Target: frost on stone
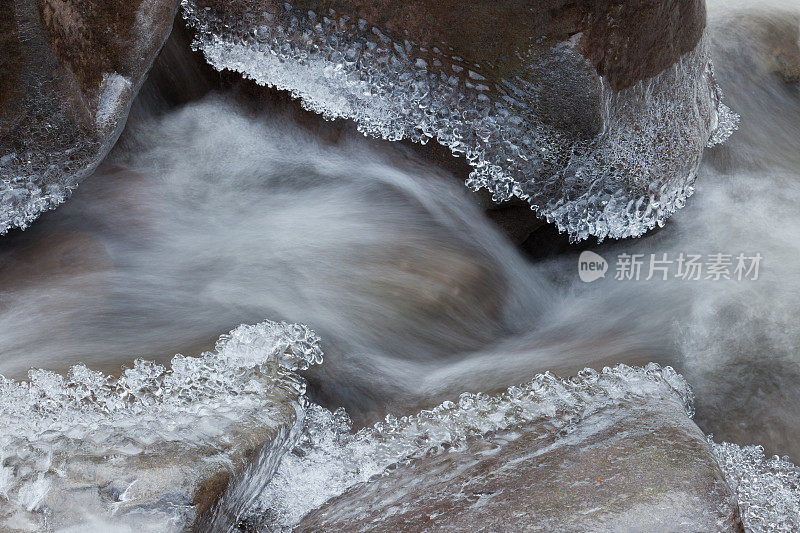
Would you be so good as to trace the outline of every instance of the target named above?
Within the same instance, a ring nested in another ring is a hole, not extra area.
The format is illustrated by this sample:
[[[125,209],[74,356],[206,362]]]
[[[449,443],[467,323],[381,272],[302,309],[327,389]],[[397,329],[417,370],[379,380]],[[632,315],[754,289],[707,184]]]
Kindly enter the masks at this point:
[[[320,13],[293,8],[292,3],[244,3],[238,18],[221,18],[199,0],[182,0],[183,15],[196,34],[194,45],[214,68],[234,70],[259,83],[290,91],[305,107],[328,118],[353,118],[363,133],[391,140],[409,139],[422,143],[432,139],[467,157],[473,169],[466,185],[473,189],[487,188],[497,202],[516,197],[526,199],[537,213],[578,241],[594,235],[601,239],[637,236],[665,222],[691,195],[702,151],[709,142],[720,142],[735,128],[736,116],[720,106],[720,94],[715,81],[705,38],[670,68],[619,93],[602,80],[572,93],[580,103],[584,91],[599,90],[600,133],[586,136],[552,126],[553,121],[543,118],[561,100],[552,101],[555,86],[562,94],[574,85],[569,79],[571,73],[589,65],[568,43],[555,46],[550,52],[524,59],[529,76],[490,82],[481,73],[482,69],[444,52],[447,47],[429,49],[388,37],[381,29],[331,11]]]
[[[343,409],[332,412],[307,401],[304,382],[295,372],[323,361],[318,337],[305,326],[268,322],[242,326],[221,337],[214,351],[195,358],[176,355],[169,368],[140,359],[116,379],[78,364],[65,376],[42,370],[32,370],[26,383],[0,377],[0,528],[40,531],[70,527],[64,531],[123,529],[133,531],[182,531],[197,518],[197,504],[192,495],[205,478],[229,469],[234,460],[233,449],[244,440],[269,444],[254,457],[240,452],[250,462],[230,484],[217,511],[198,525],[200,531],[226,531],[236,524],[265,525],[272,531],[289,530],[308,513],[352,487],[414,459],[466,448],[472,440],[525,428],[552,435],[565,433],[591,416],[619,408],[669,403],[693,416],[693,395],[686,381],[671,368],[650,364],[641,368],[620,365],[598,371],[587,369],[566,380],[544,373],[501,394],[465,393],[457,399],[403,418],[392,417],[356,432]],[[800,523],[800,471],[785,459],[765,459],[761,448],[711,443],[728,482],[737,493],[744,521],[750,531],[795,531]]]
[[[132,0],[128,2],[107,2],[92,0],[68,1],[26,1],[2,5],[3,43],[0,52],[0,202],[0,236],[15,227],[24,229],[43,212],[65,201],[82,180],[92,173],[115,143],[125,123],[130,105],[159,51],[170,33],[177,6],[177,0]]]
[[[712,447],[728,483],[736,493],[742,518],[746,531],[753,533],[794,532],[800,531],[800,469],[789,461],[787,457],[781,458],[777,456],[766,458],[762,446],[742,446],[725,442],[717,444],[712,441]]]
[[[677,402],[690,415],[693,410],[693,399],[687,383],[670,368],[651,363],[643,369],[622,365],[597,371],[586,369],[570,380],[558,378],[549,373],[540,374],[524,385],[511,387],[501,395],[463,393],[456,402],[445,402],[435,408],[402,418],[390,416],[374,426],[352,433],[350,420],[342,408],[333,413],[314,404],[307,410],[303,431],[294,450],[284,456],[274,476],[261,494],[259,507],[252,510],[274,530],[290,530],[307,513],[355,485],[385,472],[394,465],[416,458],[463,448],[470,439],[481,438],[496,432],[541,423],[548,433],[554,434],[599,411],[632,402]]]
[[[174,356],[170,368],[140,359],[117,379],[77,364],[65,376],[44,370],[32,370],[26,383],[0,377],[0,530],[20,522],[32,522],[34,531],[46,524],[73,525],[88,516],[98,519],[129,513],[158,514],[163,531],[172,530],[163,524],[185,524],[193,511],[193,494],[205,476],[227,469],[241,454],[242,441],[260,442],[266,432],[280,433],[285,422],[304,410],[304,382],[293,372],[321,362],[322,354],[317,336],[305,326],[283,323],[267,322],[241,327],[220,338],[214,351],[195,357]]]

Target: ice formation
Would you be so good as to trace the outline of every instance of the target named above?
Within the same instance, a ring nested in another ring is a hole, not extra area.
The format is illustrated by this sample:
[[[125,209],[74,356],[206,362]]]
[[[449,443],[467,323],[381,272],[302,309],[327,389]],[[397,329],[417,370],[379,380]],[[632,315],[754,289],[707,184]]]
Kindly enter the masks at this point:
[[[77,365],[65,377],[45,370],[31,370],[28,383],[0,378],[0,526],[44,530],[58,524],[104,531],[111,516],[119,531],[178,531],[193,519],[193,501],[176,497],[173,472],[185,463],[189,470],[200,468],[204,462],[225,461],[228,441],[247,437],[232,428],[275,428],[281,418],[279,400],[294,413],[294,423],[281,427],[269,446],[232,482],[206,530],[225,530],[231,527],[230,518],[285,531],[298,523],[305,514],[350,488],[416,458],[464,448],[470,440],[534,424],[550,433],[560,432],[595,413],[633,401],[679,403],[690,417],[693,413],[693,394],[684,379],[670,368],[651,364],[641,368],[622,365],[597,371],[586,369],[570,380],[544,373],[499,395],[464,393],[457,399],[403,418],[388,417],[382,422],[356,432],[343,409],[333,412],[306,401],[304,382],[295,372],[323,360],[317,336],[305,326],[265,322],[252,326],[242,326],[220,338],[215,350],[196,358],[175,356],[170,369],[142,359],[116,379]],[[794,531],[800,524],[800,470],[785,459],[765,459],[761,448],[712,443],[714,452],[738,498],[747,531]],[[165,462],[155,464],[156,480],[153,484],[151,458],[175,442],[181,458],[168,453]],[[106,503],[94,515],[84,507],[87,484],[90,494]],[[68,494],[69,505],[53,493]],[[203,458],[209,446],[214,453]]]
[[[694,415],[694,396],[687,382],[671,368],[651,363],[643,368],[620,365],[597,372],[588,368],[569,380],[558,378],[549,373],[540,374],[524,385],[510,388],[500,396],[465,393],[455,402],[447,402],[413,416],[398,418],[388,416],[385,421],[353,433],[348,415],[342,409],[332,412],[314,404],[310,405],[295,449],[284,456],[275,474],[260,496],[260,506],[252,510],[275,530],[290,530],[304,515],[353,486],[390,471],[396,465],[421,457],[463,447],[470,438],[484,438],[498,432],[537,422],[545,422],[549,431],[556,433],[602,410],[636,399],[648,402],[680,401],[690,417]],[[743,447],[725,442],[718,444],[708,439],[730,487],[736,493],[746,531],[756,533],[791,532],[800,528],[800,469],[785,458],[766,459],[760,446]]]
[[[43,212],[64,202],[81,179],[89,174],[92,166],[90,162],[81,160],[80,150],[84,149],[94,152],[98,147],[97,143],[89,141],[79,135],[74,135],[77,137],[72,148],[59,153],[49,153],[46,158],[30,153],[21,154],[13,152],[0,155],[0,236],[15,227],[25,228]]]
[[[58,525],[65,515],[84,512],[137,513],[161,516],[162,523],[183,523],[192,512],[191,490],[187,498],[178,494],[192,485],[180,486],[189,472],[199,472],[206,464],[216,462],[224,465],[231,460],[225,453],[237,445],[227,441],[278,426],[286,417],[285,410],[304,410],[304,383],[293,371],[321,362],[322,355],[316,335],[304,326],[267,321],[253,326],[241,326],[219,339],[214,353],[208,352],[198,357],[174,356],[170,369],[141,359],[115,379],[81,365],[73,367],[66,377],[46,370],[31,370],[28,382],[17,382],[0,376],[0,529],[13,527],[15,523]],[[92,510],[82,499],[87,492],[103,500]],[[180,448],[179,458],[169,451],[174,443]],[[66,492],[72,501],[61,500]]]
[[[601,239],[637,236],[663,223],[690,196],[704,146],[722,141],[735,129],[737,117],[721,104],[705,39],[670,68],[619,93],[599,79],[602,132],[590,137],[566,133],[548,124],[537,113],[554,94],[565,94],[562,66],[581,68],[582,57],[567,44],[558,45],[550,54],[527,59],[531,79],[504,79],[494,84],[481,74],[482,69],[435,47],[432,51],[409,42],[394,40],[378,28],[333,12],[319,13],[293,8],[291,3],[254,5],[236,20],[222,19],[193,0],[182,0],[184,18],[196,32],[194,45],[216,69],[237,71],[259,83],[290,91],[305,107],[328,118],[353,118],[363,133],[394,140],[407,138],[423,143],[433,139],[468,158],[473,170],[466,184],[473,189],[487,188],[498,202],[514,197],[527,199],[536,212],[578,241],[594,235]]]
[[[394,466],[418,458],[465,448],[469,441],[534,424],[556,434],[596,413],[631,402],[677,402],[690,417],[693,413],[693,394],[684,379],[669,367],[650,364],[643,368],[620,365],[598,371],[586,369],[570,380],[544,373],[499,395],[468,393],[412,416],[392,418],[353,433],[351,421],[342,409],[332,412],[305,399],[304,382],[295,372],[323,360],[317,336],[304,326],[266,321],[254,326],[242,326],[220,338],[215,350],[195,358],[176,355],[170,368],[140,360],[117,379],[76,365],[66,377],[45,370],[32,370],[26,383],[0,377],[0,527],[42,530],[58,526],[106,531],[113,516],[113,526],[121,531],[179,531],[194,518],[195,503],[185,497],[187,487],[175,482],[188,476],[182,467],[191,472],[213,462],[230,462],[230,443],[267,428],[277,428],[277,435],[230,484],[221,503],[200,530],[229,530],[233,523],[265,524],[274,530],[288,530],[307,513],[355,485],[390,471]],[[714,452],[738,498],[746,528],[753,532],[794,531],[800,524],[800,470],[785,459],[765,459],[761,448],[712,443]],[[293,413],[293,423],[280,425],[282,408]],[[104,504],[91,509],[85,506],[87,495]],[[188,485],[195,487],[199,480],[190,478]]]
[[[742,446],[725,442],[718,444],[712,442],[713,450],[731,488],[736,492],[743,522],[747,531],[751,533],[794,532],[800,530],[800,469],[787,459],[776,456],[766,459],[762,446]]]

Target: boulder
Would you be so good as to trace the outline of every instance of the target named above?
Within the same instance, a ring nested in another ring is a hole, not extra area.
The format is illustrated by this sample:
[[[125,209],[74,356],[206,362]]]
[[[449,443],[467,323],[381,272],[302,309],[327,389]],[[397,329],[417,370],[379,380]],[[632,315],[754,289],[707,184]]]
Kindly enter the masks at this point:
[[[638,0],[632,2],[583,0],[577,1],[555,0],[533,3],[518,0],[500,3],[484,0],[457,1],[410,0],[403,2],[392,0],[294,0],[287,5],[269,0],[199,0],[196,6],[209,9],[218,17],[234,24],[244,16],[247,22],[258,22],[261,9],[273,14],[289,10],[317,12],[320,18],[334,15],[360,21],[390,36],[402,37],[430,51],[443,43],[466,64],[480,64],[497,81],[519,70],[521,57],[532,52],[546,50],[577,35],[577,48],[590,62],[592,68],[603,76],[618,90],[629,87],[664,70],[697,46],[705,26],[705,3],[701,0],[660,1]],[[435,51],[427,56],[434,59]]]
[[[0,47],[4,51],[0,63],[0,235],[15,227],[24,228],[42,212],[62,202],[81,179],[90,174],[114,144],[125,122],[129,107],[153,61],[169,34],[177,7],[177,0],[89,1],[67,0],[10,0],[0,15]]]
[[[705,5],[701,0],[570,2],[428,1],[278,0],[188,0],[182,4],[184,16],[196,34],[194,45],[216,69],[237,71],[258,83],[290,91],[304,106],[329,118],[355,119],[362,132],[392,140],[409,139],[422,143],[432,139],[467,157],[473,171],[466,183],[474,189],[486,188],[497,203],[517,197],[574,239],[637,236],[667,220],[690,193],[701,153],[707,142],[722,140],[731,128],[732,115],[721,107],[704,39]]]
[[[703,434],[675,404],[633,406],[610,413],[598,413],[559,435],[547,433],[542,426],[530,426],[497,433],[489,439],[472,442],[465,450],[420,459],[351,490],[307,515],[294,531],[390,531],[401,532],[438,531],[561,531],[565,532],[610,531],[742,531],[735,498],[728,487]]]
[[[31,371],[29,382],[16,382],[0,376],[0,530],[6,532],[66,530],[94,523],[156,531],[184,531],[202,516],[220,508],[228,516],[236,510],[220,500],[227,491],[237,491],[259,477],[246,469],[261,466],[264,458],[280,452],[302,417],[304,384],[292,371],[322,361],[317,337],[304,326],[266,322],[252,326],[242,326],[220,339],[215,352],[195,357],[175,356],[170,369],[141,360],[116,379],[77,365],[66,377],[42,370]]]
[[[650,364],[642,368],[620,365],[600,371],[584,370],[573,378],[561,379],[547,373],[498,395],[468,394],[412,416],[393,418],[351,434],[341,412],[326,415],[312,409],[297,448],[285,457],[262,496],[260,512],[272,530],[331,531],[743,531],[736,498],[726,482],[708,440],[691,419],[692,395],[685,381],[671,369]]]

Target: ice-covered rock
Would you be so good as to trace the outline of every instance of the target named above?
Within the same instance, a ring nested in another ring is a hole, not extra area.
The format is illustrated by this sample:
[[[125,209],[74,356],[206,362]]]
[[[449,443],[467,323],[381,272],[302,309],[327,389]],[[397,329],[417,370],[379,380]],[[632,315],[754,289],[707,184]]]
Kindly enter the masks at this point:
[[[29,382],[17,382],[0,377],[0,531],[44,531],[112,520],[118,529],[126,525],[156,531],[180,531],[193,523],[197,516],[211,510],[225,491],[234,491],[247,470],[278,454],[305,411],[304,382],[293,372],[321,361],[322,354],[315,334],[304,326],[267,322],[251,326],[241,326],[219,340],[215,351],[196,357],[175,356],[170,368],[140,360],[117,379],[76,365],[66,377],[43,370],[31,371]]]
[[[74,187],[97,166],[116,140],[125,122],[129,107],[156,55],[169,34],[177,7],[177,0],[139,0],[129,1],[21,0],[5,4],[0,16],[0,159],[0,235],[15,227],[25,227],[42,212],[62,202]]]
[[[705,6],[701,0],[626,3],[557,1],[545,5],[477,0],[468,2],[321,0],[239,0],[182,0],[184,18],[196,32],[195,45],[215,68],[235,70],[259,83],[288,90],[308,108],[326,116],[354,119],[364,133],[394,140],[406,138],[425,143],[431,138],[466,156],[474,170],[466,182],[472,189],[488,188],[496,202],[516,197],[527,200],[536,212],[575,239],[637,236],[665,221],[692,193],[696,170],[704,146],[721,141],[735,128],[735,116],[721,104],[704,38]]]
[[[499,395],[464,393],[458,399],[398,420],[394,417],[356,432],[343,409],[333,412],[305,400],[303,380],[295,373],[322,360],[318,337],[305,326],[268,322],[240,327],[221,338],[215,350],[196,358],[175,356],[169,369],[140,360],[117,379],[76,365],[66,377],[43,370],[31,371],[28,383],[0,378],[0,529],[4,531],[155,531],[213,531],[420,530],[701,531],[741,531],[740,506],[745,527],[753,531],[793,531],[800,522],[800,472],[786,459],[765,459],[760,448],[711,443],[692,422],[693,398],[687,383],[670,368],[655,365],[584,370],[572,379],[560,379],[546,372]]]
[[[555,531],[736,531],[740,529],[737,505],[704,435],[691,420],[692,398],[686,382],[672,370],[652,364],[643,368],[619,366],[598,372],[586,370],[569,380],[542,373],[525,385],[513,387],[502,395],[464,394],[455,402],[446,402],[433,409],[399,419],[391,417],[373,427],[350,433],[346,414],[313,407],[307,416],[303,435],[294,451],[286,455],[260,498],[260,509],[254,508],[272,530],[319,531]]]

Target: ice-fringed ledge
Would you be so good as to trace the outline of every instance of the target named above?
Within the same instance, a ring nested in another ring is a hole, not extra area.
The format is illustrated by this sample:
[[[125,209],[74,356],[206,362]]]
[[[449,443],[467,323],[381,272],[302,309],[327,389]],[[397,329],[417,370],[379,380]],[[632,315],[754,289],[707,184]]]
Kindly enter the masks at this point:
[[[416,460],[466,449],[473,443],[497,434],[514,434],[517,428],[536,427],[550,435],[566,435],[581,422],[624,405],[674,404],[687,418],[693,414],[693,396],[685,380],[670,368],[651,364],[642,368],[620,365],[600,371],[586,370],[567,380],[546,373],[497,395],[464,393],[458,399],[404,418],[387,417],[383,422],[355,432],[344,410],[332,412],[307,401],[304,382],[295,372],[322,361],[319,339],[305,326],[266,322],[252,326],[241,326],[219,340],[216,350],[196,358],[175,356],[170,368],[140,360],[117,379],[76,365],[66,377],[43,370],[31,371],[28,383],[0,378],[0,525],[4,530],[39,531],[69,526],[107,531],[110,523],[119,531],[178,531],[197,520],[207,480],[229,473],[232,481],[216,508],[207,507],[204,514],[214,527],[230,528],[232,519],[282,530],[296,525],[304,516],[345,491]],[[800,472],[786,460],[764,458],[761,449],[724,444],[712,445],[729,484],[737,495],[746,527],[753,531],[789,531],[797,527]]]
[[[689,53],[661,73],[618,93],[600,78],[585,91],[600,90],[602,132],[592,137],[568,134],[547,124],[539,115],[553,94],[564,94],[572,85],[561,74],[565,64],[581,69],[591,67],[573,47],[561,43],[548,54],[530,58],[522,70],[530,75],[490,82],[479,65],[469,64],[442,48],[425,49],[409,41],[395,41],[375,26],[333,12],[319,13],[293,8],[291,3],[241,3],[242,13],[234,20],[222,19],[194,0],[182,0],[184,18],[196,32],[194,45],[216,69],[236,71],[260,84],[290,91],[305,107],[328,118],[352,118],[363,133],[391,140],[408,139],[423,143],[432,139],[467,157],[473,170],[466,184],[472,189],[487,188],[498,202],[514,197],[526,199],[538,214],[569,234],[572,239],[633,237],[663,224],[692,193],[703,147],[724,141],[736,127],[737,117],[721,103],[705,38]]]

